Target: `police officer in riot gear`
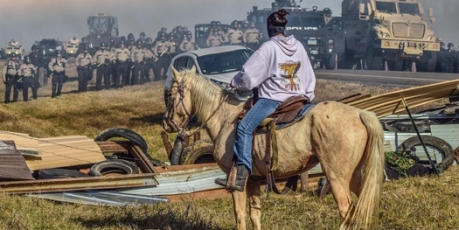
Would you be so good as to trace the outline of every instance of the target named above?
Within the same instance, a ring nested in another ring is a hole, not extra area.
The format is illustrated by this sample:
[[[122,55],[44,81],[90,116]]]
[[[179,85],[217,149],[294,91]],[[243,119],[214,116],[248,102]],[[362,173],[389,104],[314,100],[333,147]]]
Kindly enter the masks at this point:
[[[9,103],[10,101],[11,89],[13,89],[13,102],[17,101],[19,90],[16,85],[17,79],[18,81],[18,70],[19,72],[20,65],[17,59],[17,55],[14,53],[12,53],[10,58],[5,64],[2,75],[4,84],[5,84],[5,103]]]
[[[92,78],[93,72],[92,65],[93,61],[92,57],[89,52],[89,47],[85,47],[84,52],[80,54],[76,57],[76,63],[78,75],[78,92],[86,92],[87,90],[88,80],[89,82]]]
[[[30,58],[28,55],[24,56],[24,63],[20,66],[19,73],[20,79],[22,79],[22,83],[23,99],[24,101],[28,101],[28,91],[29,87],[30,87],[32,91],[32,95],[33,99],[37,99],[37,85],[38,81],[36,79],[36,74],[37,70],[35,66],[30,62]]]
[[[134,85],[142,84],[146,82],[144,78],[144,68],[146,57],[146,53],[144,49],[142,47],[142,43],[141,41],[137,41],[136,46],[131,50],[131,54],[132,68],[131,66],[132,73],[132,77],[131,84]]]
[[[116,62],[117,72],[115,76],[113,78],[115,88],[121,88],[126,84],[124,83],[129,82],[129,73],[130,52],[125,46],[125,42],[124,41],[120,41],[119,47],[115,52],[114,59]]]
[[[62,57],[62,54],[60,50],[58,50],[57,49],[55,58],[52,58],[48,65],[49,71],[51,72],[52,78],[52,92],[51,97],[55,97],[61,95],[62,89],[64,84],[68,77],[65,74],[65,69],[67,62],[67,60]]]
[[[111,52],[107,49],[108,47],[103,41],[100,45],[100,50],[96,52],[94,56],[94,60],[96,65],[96,90],[101,90],[102,88],[102,78],[104,81],[105,89],[109,89],[110,87],[110,80],[111,66],[110,62]]]
[[[155,80],[162,80],[167,70],[168,65],[167,61],[168,59],[168,55],[167,55],[170,49],[170,45],[171,45],[167,40],[167,34],[163,33],[160,37],[160,40],[155,43],[155,45],[152,50],[154,55],[153,57],[155,60],[155,71],[154,75]]]

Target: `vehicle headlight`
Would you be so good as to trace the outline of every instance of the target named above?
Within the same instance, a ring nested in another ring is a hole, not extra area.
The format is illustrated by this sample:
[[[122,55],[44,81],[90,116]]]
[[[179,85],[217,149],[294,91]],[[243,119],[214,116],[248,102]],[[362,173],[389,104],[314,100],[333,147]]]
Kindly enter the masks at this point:
[[[390,37],[389,33],[385,32],[380,32],[381,37],[384,38],[389,38]]]
[[[431,35],[430,34],[427,38],[428,40],[432,40],[433,36]]]
[[[231,87],[230,86],[228,83],[225,83],[217,81],[211,79],[211,83],[212,82],[218,86],[223,89],[227,89]]]

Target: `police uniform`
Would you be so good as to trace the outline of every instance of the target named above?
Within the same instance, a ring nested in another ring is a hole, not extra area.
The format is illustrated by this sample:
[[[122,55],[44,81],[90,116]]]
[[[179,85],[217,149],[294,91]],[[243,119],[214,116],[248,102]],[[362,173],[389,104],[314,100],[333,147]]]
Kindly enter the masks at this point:
[[[16,82],[18,79],[18,72],[20,65],[18,61],[10,59],[5,63],[5,67],[3,68],[3,72],[2,77],[3,75],[3,81],[5,85],[5,103],[9,103],[10,101],[11,89],[13,89],[13,102],[17,101],[19,90],[16,86]],[[13,57],[17,58],[16,57],[15,54]]]
[[[93,72],[92,68],[92,64],[93,62],[92,57],[89,53],[89,49],[87,47],[84,52],[80,54],[76,57],[76,63],[78,75],[78,92],[86,92],[87,90],[88,80],[89,82],[92,78]]]
[[[117,73],[116,75],[113,79],[115,88],[123,87],[126,82],[128,82],[129,78],[129,72],[128,68],[130,56],[130,52],[127,48],[123,47],[124,48],[119,47],[121,48],[116,49],[114,57],[115,57],[117,69]],[[121,74],[121,79],[120,77]]]
[[[37,83],[35,79],[35,75],[37,71],[37,68],[32,64],[28,62],[30,61],[24,61],[26,62],[22,64],[19,69],[19,75],[22,80],[23,101],[28,101],[28,91],[29,87],[30,87],[32,91],[32,95],[33,99],[37,99]]]
[[[52,58],[48,65],[48,69],[52,74],[52,97],[55,97],[60,95],[62,90],[63,85],[66,80],[67,76],[65,74],[65,67],[67,63],[67,60],[62,57],[57,57],[57,54],[60,54],[60,51],[58,51],[55,58]]]
[[[145,48],[144,49],[145,53],[146,61],[144,65],[144,75],[143,77],[146,82],[150,82],[151,81],[150,76],[150,69],[153,69],[153,72],[155,72],[154,69],[153,53],[148,44],[147,44]]]
[[[195,43],[193,39],[187,37],[187,38],[182,41],[180,45],[180,48],[179,48],[181,52],[184,52],[191,51],[195,50]]]
[[[109,51],[105,49],[101,49],[96,52],[94,56],[94,59],[96,67],[96,90],[101,90],[102,88],[102,79],[103,77],[105,88],[105,89],[109,89],[110,87],[110,74],[111,70],[110,57],[112,55]]]
[[[247,47],[253,49],[251,50],[255,50],[258,49],[259,43],[259,30],[257,29],[253,26],[249,27],[244,33],[243,37],[243,41],[246,46]]]
[[[227,34],[228,42],[231,45],[238,45],[242,44],[242,40],[243,34],[241,30],[237,28],[232,28],[230,29],[229,29]]]
[[[146,58],[146,54],[144,49],[141,46],[141,42],[138,42],[138,45],[131,50],[131,60],[133,63],[132,68],[131,66],[132,72],[132,76],[131,83],[132,85],[136,85],[145,83],[144,74],[144,67]]]
[[[152,51],[153,51],[154,57],[156,59],[155,64],[156,68],[155,69],[155,80],[159,80],[162,79],[167,69],[167,58],[168,60],[167,53],[169,52],[171,44],[162,37],[161,41],[157,41]],[[164,70],[164,73],[162,73],[162,70]]]
[[[213,30],[209,36],[206,42],[206,44],[208,47],[212,47],[221,46],[223,43],[222,37],[216,34],[216,32],[214,28]]]

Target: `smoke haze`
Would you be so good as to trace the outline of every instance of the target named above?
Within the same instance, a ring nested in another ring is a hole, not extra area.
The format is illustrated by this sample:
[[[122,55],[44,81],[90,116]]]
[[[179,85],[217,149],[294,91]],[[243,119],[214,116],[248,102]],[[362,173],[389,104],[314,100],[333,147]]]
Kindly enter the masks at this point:
[[[2,5],[3,11],[0,15],[0,47],[4,47],[12,38],[20,42],[28,52],[34,41],[46,38],[53,38],[65,41],[75,36],[81,38],[89,33],[86,21],[87,17],[99,13],[105,13],[117,17],[120,35],[126,35],[132,31],[136,39],[141,31],[145,32],[147,36],[154,38],[161,27],[166,27],[169,33],[176,25],[187,26],[192,32],[196,23],[208,23],[213,20],[218,20],[224,23],[229,23],[234,20],[244,20],[252,7],[257,5],[259,9],[270,7],[273,0],[253,0],[249,1],[235,0],[224,1],[220,0],[117,0],[80,0],[74,1],[42,0],[38,1],[22,0],[13,1],[4,1]],[[453,41],[458,37],[459,33],[455,27],[459,20],[454,17],[459,11],[459,0],[443,0],[439,1],[427,0],[421,0],[427,14],[429,6],[433,8],[436,19],[434,29],[444,41]],[[334,15],[340,15],[341,5],[341,0],[305,0],[301,2],[297,0],[297,4],[310,8],[315,5],[321,9],[325,7],[331,8]]]

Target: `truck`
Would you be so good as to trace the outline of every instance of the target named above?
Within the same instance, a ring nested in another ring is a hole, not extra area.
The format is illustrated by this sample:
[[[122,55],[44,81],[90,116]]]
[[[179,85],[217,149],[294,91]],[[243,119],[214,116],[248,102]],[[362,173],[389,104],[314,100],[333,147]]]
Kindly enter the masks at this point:
[[[286,9],[289,13],[287,16],[288,23],[285,31],[285,35],[294,35],[304,46],[309,56],[312,65],[315,69],[319,68],[336,69],[341,64],[344,51],[344,34],[342,28],[342,22],[341,17],[334,17],[331,10],[327,7],[321,10],[315,5],[311,9],[299,7],[294,0],[289,1],[285,0],[277,0],[272,3],[271,8],[259,9],[255,5],[248,14],[247,19],[250,22],[254,22],[256,27],[262,35],[262,42],[268,40],[266,21],[269,15],[273,12],[281,8]]]
[[[376,70],[391,70],[400,71],[406,69],[411,69],[411,71],[416,71],[416,66],[425,71],[434,72],[437,59],[437,54],[440,49],[440,45],[432,27],[434,20],[432,7],[428,14],[429,20],[424,20],[424,10],[421,4],[418,0],[342,0],[342,10],[343,28],[345,35],[345,49],[344,58],[349,68],[354,63],[362,60],[367,69]]]
[[[89,34],[86,38],[87,42],[92,49],[98,50],[101,43],[103,42],[107,43],[112,40],[117,44],[120,40],[118,26],[117,17],[111,16],[104,13],[99,13],[88,17],[87,22],[89,29]]]

